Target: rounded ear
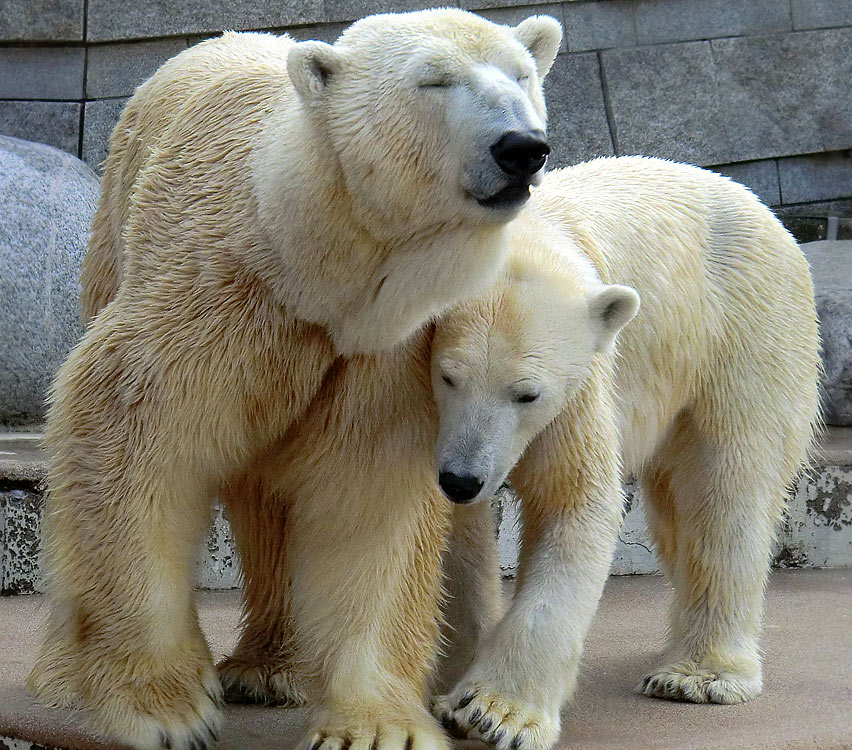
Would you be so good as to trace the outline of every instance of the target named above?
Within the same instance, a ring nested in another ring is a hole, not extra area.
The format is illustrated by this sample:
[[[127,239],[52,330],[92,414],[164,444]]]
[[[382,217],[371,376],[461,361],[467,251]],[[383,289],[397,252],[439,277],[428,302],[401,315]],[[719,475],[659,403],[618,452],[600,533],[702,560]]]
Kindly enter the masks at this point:
[[[562,37],[562,26],[557,20],[549,16],[537,15],[528,18],[515,27],[514,32],[516,38],[529,50],[535,61],[539,77],[543,79],[551,68],[559,48]]]
[[[331,45],[317,41],[306,41],[295,44],[290,50],[287,59],[288,74],[300,98],[307,103],[312,103],[321,100],[325,93],[327,84],[331,77],[340,70],[342,63],[342,54]]]
[[[609,285],[593,295],[589,300],[589,317],[596,339],[596,352],[607,352],[612,349],[618,332],[639,312],[640,298],[638,294],[633,288],[619,285]]]

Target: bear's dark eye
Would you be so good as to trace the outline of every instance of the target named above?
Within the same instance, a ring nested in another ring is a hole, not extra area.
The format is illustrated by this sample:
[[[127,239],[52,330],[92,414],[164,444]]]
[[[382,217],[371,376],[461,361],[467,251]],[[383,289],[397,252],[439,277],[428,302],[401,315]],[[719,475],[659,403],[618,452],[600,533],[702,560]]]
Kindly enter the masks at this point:
[[[538,399],[540,394],[535,393],[533,394],[526,394],[516,397],[516,402],[521,403],[530,403],[535,401]]]
[[[442,378],[443,382],[447,384],[449,387],[454,388],[455,384],[452,379],[448,376],[443,374]]]

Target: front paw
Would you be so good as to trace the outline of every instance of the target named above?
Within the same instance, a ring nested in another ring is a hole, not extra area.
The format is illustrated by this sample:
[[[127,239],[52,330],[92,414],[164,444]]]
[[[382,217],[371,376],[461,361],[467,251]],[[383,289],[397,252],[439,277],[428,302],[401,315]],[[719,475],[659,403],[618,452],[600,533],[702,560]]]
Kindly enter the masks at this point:
[[[422,716],[416,715],[406,718],[400,709],[391,707],[346,711],[322,711],[311,723],[312,728],[299,746],[300,750],[389,750],[451,750],[449,741],[439,726],[421,708]]]
[[[694,661],[686,660],[661,667],[646,675],[635,690],[640,693],[651,697],[699,703],[735,704],[750,700],[758,695],[762,688],[762,680],[759,671],[754,675],[754,669],[745,669],[740,672],[733,671],[730,667],[726,669],[711,669]]]
[[[547,750],[557,741],[560,731],[559,712],[552,713],[514,696],[496,691],[483,683],[464,681],[447,695],[434,697],[432,701],[432,713],[454,737],[482,740],[493,744],[500,750]]]

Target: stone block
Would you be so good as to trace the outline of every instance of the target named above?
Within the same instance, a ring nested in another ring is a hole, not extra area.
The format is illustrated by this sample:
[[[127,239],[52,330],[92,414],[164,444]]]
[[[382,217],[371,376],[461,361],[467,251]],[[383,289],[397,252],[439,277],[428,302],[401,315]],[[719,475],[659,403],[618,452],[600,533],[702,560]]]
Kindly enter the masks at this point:
[[[592,53],[558,55],[545,81],[545,91],[548,108],[548,129],[552,152],[548,160],[549,168],[565,166],[599,156],[611,156],[614,152],[607,119],[597,55]]]
[[[822,354],[824,369],[823,391],[824,395],[824,418],[827,425],[852,426],[852,240],[807,243],[801,246],[810,264],[814,281],[817,309],[823,346]]]
[[[774,160],[757,161],[731,164],[712,167],[713,171],[727,176],[751,189],[766,205],[772,206],[781,203],[777,165]]]
[[[780,216],[797,216],[802,217],[809,216],[828,217],[826,216],[847,217],[852,217],[852,199],[843,200],[829,201],[792,205],[785,205],[779,206],[774,209],[776,214]]]
[[[798,30],[833,27],[848,25],[852,25],[852,0],[791,0],[793,29]]]
[[[784,203],[800,203],[829,200],[841,198],[852,198],[852,153],[845,151],[784,158],[778,161],[781,195]]]
[[[767,33],[790,30],[791,26],[789,5],[788,0],[740,0],[736,3],[729,0],[639,0],[635,5],[635,27],[637,43],[642,45]]]
[[[495,23],[511,26],[515,26],[532,15],[548,15],[563,23],[562,12],[562,6],[555,4],[547,4],[533,7],[515,7],[482,9],[474,11],[479,15]],[[566,41],[564,33],[558,50],[563,53],[566,49]]]
[[[0,52],[0,99],[17,99],[80,100],[83,95],[83,81],[85,58],[85,49],[78,47],[1,47]]]
[[[827,239],[827,218],[778,216],[784,226],[794,237],[799,244],[819,241]]]
[[[164,3],[159,0],[138,0],[124,5],[118,13],[113,0],[88,0],[88,18],[87,35],[89,41],[108,41],[197,34],[212,35],[224,29],[248,30],[316,23],[324,20],[323,0],[184,0],[180,2]]]
[[[39,422],[43,419],[45,397],[54,374],[82,333],[79,317],[79,267],[86,248],[89,227],[99,195],[99,181],[89,168],[77,159],[51,147],[0,136],[0,363],[0,425]]]
[[[852,57],[848,54],[852,39],[852,28],[741,38],[711,41],[716,75],[717,107],[724,113],[728,134],[729,161],[740,161],[843,149],[852,147]]]
[[[368,15],[390,12],[403,12],[417,10],[427,7],[421,0],[324,0],[324,19],[331,22],[354,21]],[[440,3],[440,7],[454,7],[458,5],[458,0],[452,0]]]
[[[84,0],[3,0],[0,6],[0,39],[7,41],[79,41],[83,39],[84,15]]]
[[[86,97],[95,99],[110,97],[129,96],[134,92],[135,88],[154,73],[165,61],[187,48],[187,39],[182,38],[121,44],[93,45],[89,47],[86,77]]]
[[[444,7],[459,5],[459,7],[470,10],[477,10],[491,8],[499,8],[521,6],[528,6],[528,11],[527,15],[534,15],[539,12],[536,6],[543,4],[547,4],[552,3],[552,0],[454,0],[454,2],[440,4]],[[571,2],[574,0],[567,0]]]
[[[636,39],[634,21],[634,3],[630,0],[608,0],[604,2],[572,3],[563,6],[565,40],[569,51],[573,52],[635,45]]]
[[[348,22],[340,22],[334,23],[288,28],[275,29],[274,33],[286,33],[294,39],[298,41],[315,40],[323,41],[332,45],[344,30],[350,25]]]
[[[77,156],[79,150],[80,104],[75,102],[7,101],[0,101],[0,134],[47,144]]]
[[[43,498],[40,492],[18,489],[0,491],[0,595],[41,593],[45,589],[42,574],[41,520],[43,513]]]
[[[687,42],[677,44],[626,49],[612,49],[601,52],[603,80],[608,95],[610,118],[615,149],[619,155],[644,154],[702,165],[723,163],[740,160],[729,158],[730,150],[724,111],[720,106],[718,90],[715,79],[713,58],[709,42]]]
[[[102,165],[108,154],[110,136],[128,99],[120,98],[86,102],[85,107],[82,146],[82,159],[93,169],[100,173]]]

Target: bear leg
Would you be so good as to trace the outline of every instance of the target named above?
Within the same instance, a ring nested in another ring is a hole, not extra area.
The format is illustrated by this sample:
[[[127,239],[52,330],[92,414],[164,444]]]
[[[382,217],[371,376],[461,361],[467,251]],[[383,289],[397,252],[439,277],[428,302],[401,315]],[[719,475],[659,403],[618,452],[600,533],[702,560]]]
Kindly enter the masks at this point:
[[[664,569],[674,588],[668,644],[662,665],[649,672],[636,689],[648,696],[701,703],[739,703],[756,697],[762,689],[762,670],[758,640],[761,626],[764,593],[776,525],[789,479],[784,468],[786,462],[779,447],[764,437],[758,450],[750,451],[734,438],[721,442],[709,440],[690,414],[683,414],[642,478],[651,530]]]
[[[505,610],[493,513],[489,500],[483,500],[470,505],[453,504],[451,532],[443,559],[445,595],[441,633],[442,646],[437,666],[430,681],[430,692],[437,693],[445,692],[455,685],[473,660],[477,648],[501,618]]]
[[[286,499],[279,494],[270,491],[260,471],[231,484],[222,491],[221,496],[225,503],[239,552],[243,576],[243,616],[241,633],[235,651],[217,665],[226,701],[233,703],[254,703],[292,707],[304,705],[308,698],[308,684],[294,662],[294,635],[290,603],[286,553],[287,549]]]

